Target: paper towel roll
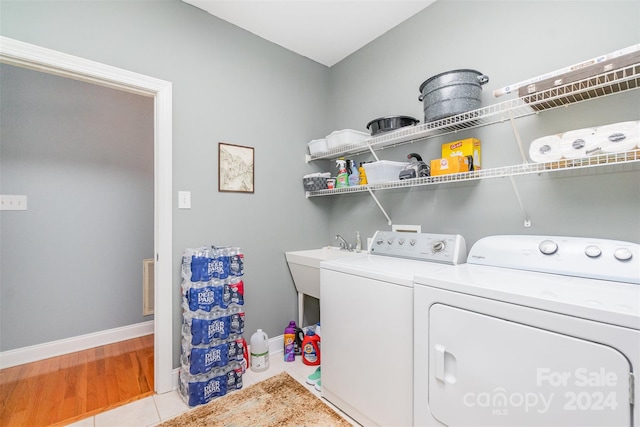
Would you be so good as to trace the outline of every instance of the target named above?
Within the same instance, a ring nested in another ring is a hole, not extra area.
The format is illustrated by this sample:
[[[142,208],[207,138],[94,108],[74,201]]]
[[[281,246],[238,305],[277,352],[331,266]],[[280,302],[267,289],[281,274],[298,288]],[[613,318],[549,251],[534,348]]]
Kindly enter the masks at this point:
[[[627,122],[621,122],[596,128],[596,137],[602,141],[602,151],[607,153],[618,152],[623,152],[631,150],[637,147],[640,139],[640,123],[636,121],[631,121]]]
[[[542,163],[552,161],[556,161],[562,159],[561,140],[558,135],[549,135],[532,141],[529,150],[529,154],[532,161]]]
[[[602,145],[596,136],[596,128],[584,128],[570,131],[563,133],[561,137],[562,141],[561,146],[563,158],[572,159],[586,157],[590,155],[595,155],[601,153],[601,145]]]

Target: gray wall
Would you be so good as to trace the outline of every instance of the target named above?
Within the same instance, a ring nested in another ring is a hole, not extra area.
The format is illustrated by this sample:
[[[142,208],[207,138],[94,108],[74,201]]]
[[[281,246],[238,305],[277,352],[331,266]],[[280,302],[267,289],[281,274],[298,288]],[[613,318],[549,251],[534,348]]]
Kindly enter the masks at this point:
[[[491,78],[483,88],[483,106],[511,99],[516,95],[493,98],[493,90],[640,42],[640,1],[527,2],[523,1],[456,1],[439,0],[425,10],[331,68],[331,121],[335,129],[350,128],[364,130],[369,120],[386,115],[410,115],[423,121],[423,104],[418,101],[419,87],[429,77],[445,71],[464,68],[477,69]],[[395,224],[418,224],[427,232],[463,234],[469,247],[482,236],[498,234],[543,234],[599,237],[640,242],[640,175],[637,166],[603,167],[583,173],[562,173],[515,177],[516,184],[532,223],[531,228],[523,228],[524,218],[508,178],[502,178],[462,184],[421,187],[405,191],[378,192],[378,197]],[[638,90],[515,120],[526,150],[533,139],[558,132],[640,118]],[[522,164],[522,159],[510,124],[506,122],[378,152],[381,159],[405,161],[407,153],[418,152],[427,160],[440,157],[442,143],[472,137],[480,138],[482,145],[482,166],[488,168]],[[332,207],[330,231],[353,238],[353,230],[359,230],[370,237],[376,229],[388,229],[387,221],[369,195],[364,194],[337,197]],[[372,155],[364,155],[355,161],[372,161]]]
[[[4,64],[0,68],[0,125],[2,129],[0,148],[0,180],[2,194],[27,194],[28,211],[0,211],[0,264],[2,285],[0,295],[0,347],[3,351],[138,323],[154,317],[142,315],[142,259],[154,257],[154,232],[153,99]]]
[[[639,2],[505,2],[439,1],[330,69],[283,49],[179,1],[147,2],[15,2],[2,0],[1,34],[173,82],[174,104],[174,191],[191,190],[192,210],[175,210],[173,227],[176,293],[173,316],[176,337],[179,333],[178,267],[182,248],[211,243],[242,246],[246,255],[247,332],[262,328],[271,336],[281,334],[287,321],[296,317],[295,291],[283,256],[284,251],[317,247],[331,243],[333,234],[340,233],[352,240],[355,229],[368,236],[389,226],[371,198],[367,194],[305,199],[299,177],[319,170],[334,170],[332,162],[303,163],[307,143],[336,129],[353,128],[364,130],[367,121],[383,115],[408,114],[422,119],[422,106],[417,100],[419,84],[433,74],[456,68],[475,68],[491,76],[483,94],[485,104],[502,101],[491,98],[493,89],[639,42]],[[395,223],[420,223],[425,231],[463,234],[470,245],[485,234],[534,233],[589,235],[639,241],[638,167],[605,168],[594,173],[520,177],[515,180],[534,225],[526,229],[508,179],[379,193],[379,197]],[[639,118],[637,93],[633,92],[517,120],[524,141],[560,131]],[[217,145],[219,141],[256,147],[256,193],[252,195],[217,193]],[[484,168],[521,163],[511,127],[505,124],[455,134],[455,139],[475,136],[482,140]],[[400,161],[410,151],[420,152],[426,159],[439,157],[440,144],[452,139],[445,137],[381,152],[381,157]],[[317,310],[310,310],[309,322],[317,321]],[[174,365],[179,350],[176,339]]]
[[[329,69],[277,46],[180,1],[28,2],[3,0],[0,4],[0,31],[2,35],[173,82],[173,186],[175,194],[173,220],[175,291],[173,317],[175,342],[174,365],[178,365],[181,314],[179,292],[179,267],[182,249],[208,244],[240,246],[245,251],[246,271],[246,330],[248,334],[260,327],[272,336],[281,334],[288,321],[296,318],[296,295],[284,256],[284,251],[318,247],[329,243],[327,210],[330,200],[307,201],[299,177],[319,167],[303,163],[308,141],[330,132],[331,127],[327,120]],[[255,194],[219,193],[217,189],[217,157],[218,141],[255,147]],[[179,189],[192,192],[192,210],[178,210],[176,202]]]

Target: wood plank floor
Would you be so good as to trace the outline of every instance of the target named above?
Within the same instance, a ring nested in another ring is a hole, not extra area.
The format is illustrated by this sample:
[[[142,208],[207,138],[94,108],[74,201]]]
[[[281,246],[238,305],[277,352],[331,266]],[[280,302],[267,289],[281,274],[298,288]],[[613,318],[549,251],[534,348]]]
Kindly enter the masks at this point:
[[[154,394],[154,335],[148,335],[137,338],[0,370],[0,426],[6,427],[21,426],[46,426],[65,425],[110,409]]]

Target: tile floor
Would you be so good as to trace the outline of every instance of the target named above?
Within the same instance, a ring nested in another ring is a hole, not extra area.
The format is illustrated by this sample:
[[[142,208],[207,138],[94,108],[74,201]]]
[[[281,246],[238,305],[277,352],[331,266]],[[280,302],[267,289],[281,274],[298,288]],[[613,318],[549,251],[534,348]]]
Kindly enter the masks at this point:
[[[68,425],[72,427],[148,427],[155,426],[169,419],[177,416],[192,409],[186,405],[176,390],[160,395],[154,395]],[[321,397],[321,394],[313,386],[306,384],[306,379],[317,367],[304,365],[300,357],[296,358],[296,362],[284,362],[282,352],[270,355],[270,366],[266,371],[258,373],[248,370],[243,377],[243,387],[247,387],[284,371],[300,382],[316,396]],[[327,401],[323,399],[324,402],[330,406],[355,426],[359,425],[337,409]]]

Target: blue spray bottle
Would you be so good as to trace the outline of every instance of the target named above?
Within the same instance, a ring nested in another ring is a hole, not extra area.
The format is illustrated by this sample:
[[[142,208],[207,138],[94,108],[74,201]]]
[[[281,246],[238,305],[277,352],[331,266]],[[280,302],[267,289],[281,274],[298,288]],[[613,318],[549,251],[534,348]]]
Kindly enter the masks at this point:
[[[359,184],[360,178],[358,168],[354,160],[348,160],[349,164],[348,173],[349,171],[349,186],[358,186]]]

